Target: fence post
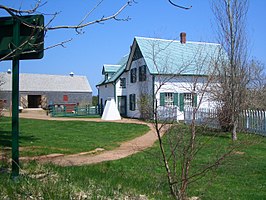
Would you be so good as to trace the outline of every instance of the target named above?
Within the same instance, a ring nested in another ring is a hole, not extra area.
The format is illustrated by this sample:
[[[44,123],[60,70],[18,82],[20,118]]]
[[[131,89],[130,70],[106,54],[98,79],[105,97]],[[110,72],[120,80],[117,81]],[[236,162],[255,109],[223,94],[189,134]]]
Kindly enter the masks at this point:
[[[77,105],[75,105],[74,110],[74,116],[78,116],[79,115],[78,112],[79,110]]]
[[[90,110],[89,105],[86,105],[85,109],[86,115],[89,115],[90,114]]]
[[[53,118],[55,115],[55,106],[53,104],[51,114]]]
[[[66,107],[67,106],[63,105],[63,111],[65,117],[66,115]]]

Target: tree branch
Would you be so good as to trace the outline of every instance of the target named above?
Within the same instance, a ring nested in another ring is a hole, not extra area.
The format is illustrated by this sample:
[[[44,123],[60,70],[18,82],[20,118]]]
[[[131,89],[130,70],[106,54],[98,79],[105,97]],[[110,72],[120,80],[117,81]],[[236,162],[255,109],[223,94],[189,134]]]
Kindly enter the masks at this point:
[[[187,7],[181,6],[177,4],[173,3],[173,1],[172,0],[168,0],[171,5],[172,3],[172,5],[181,9],[187,10],[192,8],[192,6]]]
[[[38,0],[33,9],[23,10],[13,8],[4,6],[5,5],[0,5],[0,9],[6,10],[11,16],[14,16],[16,14],[32,14],[36,12],[38,8],[47,3],[45,2],[44,4],[40,4],[41,2],[41,0]]]
[[[113,19],[116,20],[120,20],[116,18],[125,8],[129,6],[135,1],[132,0],[130,0],[125,4],[115,13],[114,14],[107,17],[105,17],[103,16],[102,18],[91,21],[86,23],[82,23],[87,17],[88,15],[84,17],[84,19],[78,25],[74,25],[72,26],[66,25],[51,27],[46,28],[46,30],[66,29],[80,29],[90,25],[99,23]],[[128,22],[129,18],[127,18],[123,20]],[[87,13],[89,14],[92,12]],[[92,9],[95,10],[95,8]]]

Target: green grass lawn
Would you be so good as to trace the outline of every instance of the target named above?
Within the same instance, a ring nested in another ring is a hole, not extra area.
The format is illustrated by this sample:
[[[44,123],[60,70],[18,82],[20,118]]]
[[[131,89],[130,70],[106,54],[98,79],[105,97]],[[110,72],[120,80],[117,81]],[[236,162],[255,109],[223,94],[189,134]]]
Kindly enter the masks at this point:
[[[20,147],[27,147],[22,150],[20,154],[22,156],[45,155],[45,154],[58,153],[69,154],[93,150],[96,148],[103,148],[108,150],[118,146],[121,142],[126,141],[146,133],[149,129],[146,125],[118,123],[102,122],[69,121],[50,121],[44,120],[20,119],[20,137],[19,139]],[[11,147],[11,118],[0,118],[0,148],[5,147]]]
[[[100,188],[104,188],[104,194],[115,199],[115,191],[119,190],[123,194],[145,194],[152,199],[171,199],[167,183],[166,176],[161,159],[158,155],[160,155],[158,143],[154,147],[125,159],[88,166],[63,168],[55,167],[56,171],[63,176],[71,173],[72,182],[75,182],[82,191],[87,190],[82,185],[89,180],[96,182]],[[266,199],[266,138],[258,136],[240,135],[241,140],[253,140],[255,144],[250,144],[247,146],[242,146],[239,150],[242,154],[236,154],[230,157],[215,170],[210,172],[204,177],[190,186],[188,192],[188,196],[197,196],[203,199],[213,199],[217,200],[232,199],[246,200],[255,199]],[[210,148],[214,149],[218,146],[222,148],[231,141],[228,134],[227,137],[213,137],[207,148],[203,149],[196,161],[194,170],[199,169],[202,162],[210,160]],[[203,140],[209,140],[211,136],[201,136]]]
[[[51,165],[41,165],[34,162],[22,164],[22,174],[17,183],[9,179],[9,173],[4,172],[0,173],[0,197],[9,197],[9,199],[45,199],[83,199],[122,199],[128,198],[137,199],[140,195],[144,195],[150,199],[166,200],[171,199],[166,180],[166,176],[161,159],[157,142],[153,147],[142,152],[120,160],[85,166],[62,167]],[[247,200],[254,199],[263,200],[266,196],[266,138],[255,135],[239,134],[239,141],[244,143],[238,150],[238,153],[232,155],[214,171],[209,172],[206,176],[189,186],[188,196],[198,196],[202,199],[218,200],[231,199]],[[200,169],[202,163],[212,160],[216,153],[225,149],[231,144],[230,135],[228,134],[207,131],[200,129],[199,139],[200,143],[208,141],[205,147],[200,152],[194,164],[194,170]],[[182,125],[175,131],[187,130],[186,126]],[[22,123],[35,123],[35,121],[26,120]],[[111,122],[108,126],[114,126]],[[168,137],[164,137],[165,142]]]

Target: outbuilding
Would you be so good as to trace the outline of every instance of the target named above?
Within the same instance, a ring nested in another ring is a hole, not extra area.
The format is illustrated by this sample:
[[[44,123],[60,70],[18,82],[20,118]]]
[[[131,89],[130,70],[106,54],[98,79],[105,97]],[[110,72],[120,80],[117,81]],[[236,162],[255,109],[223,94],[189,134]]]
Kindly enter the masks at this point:
[[[19,105],[25,108],[46,108],[50,105],[55,104],[91,104],[92,100],[92,90],[90,85],[86,76],[74,75],[74,73],[70,73],[69,75],[59,75],[37,74],[31,74],[21,73],[19,76],[19,93],[20,91],[19,100],[20,100]],[[8,108],[11,104],[12,94],[12,74],[10,70],[6,73],[0,73],[1,80],[0,91],[0,99],[4,102],[4,106]]]

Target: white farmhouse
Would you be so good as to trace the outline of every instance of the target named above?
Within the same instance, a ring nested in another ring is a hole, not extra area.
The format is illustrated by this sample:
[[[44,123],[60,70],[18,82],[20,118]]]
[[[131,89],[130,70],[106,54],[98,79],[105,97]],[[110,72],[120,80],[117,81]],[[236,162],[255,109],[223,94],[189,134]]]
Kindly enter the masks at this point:
[[[206,89],[208,88],[206,85],[208,78],[214,67],[218,57],[220,48],[219,44],[200,42],[186,42],[186,33],[180,33],[180,41],[174,40],[168,40],[151,38],[135,37],[129,55],[124,56],[116,65],[104,65],[102,71],[104,78],[97,86],[99,99],[99,104],[104,106],[107,98],[114,98],[121,116],[133,118],[149,118],[153,116],[153,111],[156,109],[161,117],[165,116],[174,111],[174,115],[179,121],[184,118],[183,113],[185,106],[213,107],[214,103],[210,99]]]

